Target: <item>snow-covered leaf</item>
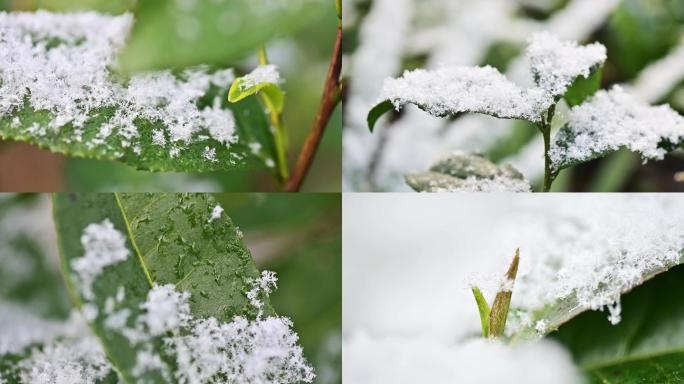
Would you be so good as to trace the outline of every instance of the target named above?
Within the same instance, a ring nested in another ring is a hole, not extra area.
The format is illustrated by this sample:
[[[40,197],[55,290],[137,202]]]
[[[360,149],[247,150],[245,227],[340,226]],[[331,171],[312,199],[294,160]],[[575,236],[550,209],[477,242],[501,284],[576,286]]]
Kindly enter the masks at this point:
[[[387,78],[384,83],[380,100],[390,100],[398,111],[407,104],[414,104],[432,115],[440,117],[452,116],[465,112],[481,113],[501,118],[520,119],[535,122],[540,121],[542,115],[551,105],[553,101],[544,90],[536,88],[524,89],[509,80],[496,69],[490,66],[483,67],[445,67],[431,71],[420,69],[404,72],[403,76],[397,79]]]
[[[267,271],[259,273],[241,239],[242,235],[217,203],[208,195],[141,194],[59,194],[54,197],[55,215],[62,253],[62,262],[73,296],[107,350],[112,363],[128,383],[149,380],[157,382],[221,382],[226,379],[236,383],[266,382],[266,378],[278,377],[280,382],[290,383],[313,380],[313,372],[304,359],[289,319],[275,316],[267,295],[275,288],[276,277]]]
[[[246,54],[256,52],[258,47],[274,37],[282,37],[304,26],[322,14],[326,7],[333,11],[331,2],[322,0],[162,0],[158,1],[139,1],[135,11],[137,23],[134,27],[130,42],[121,57],[122,66],[127,71],[185,67],[201,64],[214,64],[225,65]]]
[[[419,192],[528,192],[532,189],[529,183],[524,179],[523,175],[508,164],[500,166],[493,163],[479,154],[455,153],[450,156],[432,165],[428,171],[412,173],[406,176],[406,182],[415,190]]]
[[[580,47],[575,41],[562,41],[555,36],[548,33],[540,33],[533,36],[527,49],[526,53],[530,63],[531,72],[538,87],[542,89],[557,100],[563,96],[577,78],[581,77],[588,79],[592,73],[601,66],[606,59],[606,49],[600,42]]]
[[[269,105],[276,113],[281,113],[284,105],[284,94],[279,85],[281,81],[276,65],[266,65],[257,67],[256,69],[247,75],[236,79],[231,86],[228,95],[228,100],[232,103],[240,101],[252,95],[259,93],[263,94]]]
[[[549,153],[555,170],[561,169],[604,156],[623,148],[640,153],[644,160],[662,160],[666,153],[684,142],[684,118],[667,105],[651,106],[638,100],[624,91],[621,87],[617,86],[608,91],[599,91],[588,101],[572,109],[569,114],[569,122],[557,133]]]
[[[225,96],[233,78],[232,70],[211,70],[199,67],[175,73],[168,71],[141,74],[126,78],[117,75],[115,57],[124,44],[133,20],[132,15],[108,16],[92,13],[55,14],[39,11],[35,13],[0,13],[0,134],[2,138],[28,142],[70,156],[118,160],[137,168],[156,171],[208,171],[234,168],[256,159],[253,148],[257,145],[264,151],[257,161],[263,165],[273,161],[269,123],[255,100],[246,100],[238,104],[228,104]]]
[[[678,383],[684,375],[684,369],[681,362],[684,357],[684,306],[680,305],[684,298],[684,268],[679,266],[654,278],[624,295],[622,301],[622,319],[620,324],[614,326],[605,321],[604,315],[599,312],[590,312],[584,313],[571,320],[550,336],[560,341],[569,349],[579,367],[586,372],[589,383],[595,384],[612,383],[644,383],[648,384],[663,383]]]

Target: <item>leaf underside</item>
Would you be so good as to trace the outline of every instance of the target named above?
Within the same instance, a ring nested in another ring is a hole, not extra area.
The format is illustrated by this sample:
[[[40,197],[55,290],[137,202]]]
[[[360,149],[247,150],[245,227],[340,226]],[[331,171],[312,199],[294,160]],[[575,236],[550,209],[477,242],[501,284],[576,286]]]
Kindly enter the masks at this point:
[[[53,198],[55,220],[62,254],[61,266],[68,286],[79,307],[88,301],[78,289],[71,263],[73,259],[81,257],[84,253],[80,239],[85,226],[109,219],[116,229],[125,235],[129,256],[125,261],[109,266],[95,279],[92,287],[94,295],[92,303],[102,312],[107,298],[114,297],[121,286],[125,288],[125,298],[120,306],[131,311],[129,322],[140,314],[140,304],[145,301],[152,284],[174,284],[178,290],[191,293],[190,308],[194,318],[214,317],[221,321],[228,321],[238,314],[252,319],[257,315],[246,297],[250,280],[258,276],[258,272],[236,228],[225,214],[211,222],[207,222],[216,203],[208,194],[56,194]],[[94,332],[100,339],[111,362],[127,382],[135,382],[132,372],[138,348],[120,333],[107,328],[104,323],[105,316],[98,316],[91,324]],[[151,341],[170,366],[175,363],[163,353],[161,337]],[[157,371],[147,373],[141,378],[156,381],[162,380]],[[274,314],[266,299],[265,315]]]
[[[370,110],[368,114],[367,119],[368,126],[370,131],[373,132],[375,126],[378,120],[386,113],[394,109],[393,103],[389,100],[385,100],[375,106]]]
[[[136,20],[128,45],[120,57],[120,62],[124,70],[128,72],[154,69],[187,67],[202,64],[228,64],[246,54],[255,52],[258,47],[272,38],[289,34],[304,26],[322,14],[328,2],[317,0],[291,0],[279,2],[264,0],[201,1],[190,3],[166,0],[162,1],[139,1],[135,12]]]

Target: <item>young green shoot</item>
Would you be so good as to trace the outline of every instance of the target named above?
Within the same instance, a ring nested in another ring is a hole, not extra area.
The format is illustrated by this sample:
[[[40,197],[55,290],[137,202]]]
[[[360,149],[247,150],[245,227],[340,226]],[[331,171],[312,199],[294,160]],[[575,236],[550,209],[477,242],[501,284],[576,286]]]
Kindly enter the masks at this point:
[[[499,291],[496,295],[490,310],[490,308],[480,289],[476,287],[472,287],[472,291],[476,301],[480,315],[482,327],[482,336],[490,338],[499,337],[503,335],[511,301],[513,285],[516,277],[519,263],[519,249],[517,249],[514,257],[505,275],[505,279]]]

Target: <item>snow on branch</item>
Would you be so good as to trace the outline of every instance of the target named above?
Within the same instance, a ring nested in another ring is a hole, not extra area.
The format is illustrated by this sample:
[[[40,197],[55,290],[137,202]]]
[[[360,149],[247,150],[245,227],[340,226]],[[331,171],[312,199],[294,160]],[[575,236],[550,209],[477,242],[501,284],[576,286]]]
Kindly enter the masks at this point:
[[[530,63],[530,68],[538,87],[549,93],[553,97],[558,98],[562,96],[572,84],[575,79],[580,76],[588,79],[592,70],[603,64],[607,58],[605,46],[599,43],[595,43],[580,47],[576,41],[562,41],[557,37],[548,33],[540,33],[533,36],[527,49],[526,53]]]
[[[684,139],[684,118],[667,105],[651,106],[638,100],[626,92],[618,85],[607,91],[599,91],[587,102],[572,109],[569,114],[569,122],[556,136],[550,150],[550,155],[554,168],[558,170],[573,164],[590,160],[624,147],[632,151],[640,153],[644,160],[662,160],[667,152],[669,146],[678,146]]]

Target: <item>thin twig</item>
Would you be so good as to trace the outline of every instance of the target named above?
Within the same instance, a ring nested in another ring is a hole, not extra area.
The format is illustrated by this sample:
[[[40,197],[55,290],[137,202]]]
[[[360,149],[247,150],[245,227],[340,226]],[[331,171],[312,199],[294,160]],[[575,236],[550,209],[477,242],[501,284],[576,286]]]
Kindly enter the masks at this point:
[[[283,189],[288,192],[298,192],[310,168],[317,150],[319,146],[325,129],[333,112],[340,101],[342,92],[340,84],[340,76],[342,63],[341,58],[342,28],[338,22],[338,25],[335,45],[326,79],[325,85],[319,108],[311,128],[301,151],[295,168],[292,177]]]

